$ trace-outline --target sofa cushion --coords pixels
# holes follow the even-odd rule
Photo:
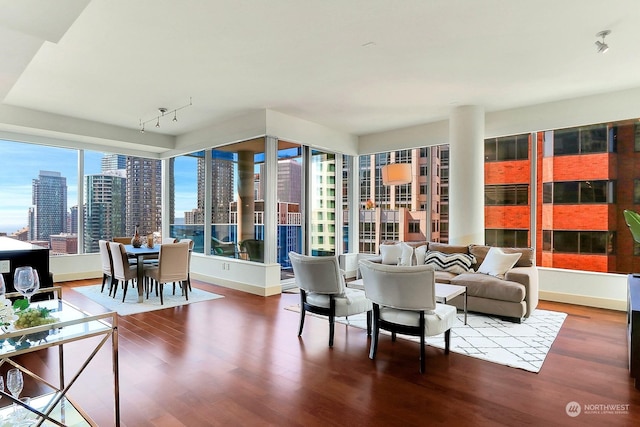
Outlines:
[[[426,254],[424,263],[433,266],[435,270],[445,271],[458,274],[466,272],[470,270],[471,266],[476,259],[471,255],[463,253],[454,253],[450,254],[429,250]]]
[[[526,291],[524,285],[519,283],[505,280],[492,276],[480,273],[475,273],[464,273],[452,278],[450,283],[454,285],[467,286],[467,295],[480,298],[484,298],[518,303],[524,300]]]
[[[420,246],[416,248],[415,248],[414,252],[416,261],[416,265],[421,265],[425,263],[425,258],[427,251],[428,245],[424,244]]]
[[[487,254],[484,260],[477,270],[478,273],[483,273],[503,279],[506,272],[513,267],[521,256],[521,253],[505,254],[500,248],[492,247]]]
[[[444,243],[436,242],[428,242],[428,250],[436,251],[449,254],[454,253],[469,253],[469,246],[453,245]]]
[[[382,256],[382,264],[393,265],[398,265],[398,259],[400,258],[403,265],[412,265],[413,261],[413,247],[412,247],[404,242],[401,242],[397,244],[388,244],[380,245],[380,252]]]
[[[439,283],[443,283],[447,284],[451,283],[451,279],[455,278],[458,274],[445,271],[435,271],[435,282]]]
[[[500,249],[505,253],[509,254],[514,253],[521,253],[522,255],[518,260],[514,267],[530,267],[534,265],[534,252],[532,248],[513,248],[501,247]],[[478,267],[483,262],[491,246],[473,244],[469,246],[469,252],[476,257]],[[473,267],[477,269],[477,265]]]
[[[382,264],[392,265],[396,265],[398,262],[398,258],[401,258],[402,254],[402,248],[397,244],[385,244],[379,246],[380,253],[382,257]]]

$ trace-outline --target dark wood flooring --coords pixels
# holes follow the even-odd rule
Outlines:
[[[298,302],[298,294],[285,294],[266,298],[196,282],[195,286],[226,296],[222,299],[119,318],[121,402],[121,425],[130,427],[155,426],[423,426],[427,425],[520,426],[525,425],[564,426],[640,425],[640,396],[627,372],[626,313],[541,301],[539,308],[562,311],[569,314],[539,374],[535,374],[428,347],[426,374],[418,374],[418,345],[401,339],[394,343],[382,336],[376,361],[368,360],[369,341],[364,330],[337,324],[333,350],[328,348],[328,321],[308,316],[302,338],[297,338],[298,314],[283,308]],[[110,353],[102,350],[70,392],[101,427],[113,425],[112,388]],[[24,363],[55,382],[58,351],[47,350],[25,356]],[[71,288],[96,283],[92,280],[64,283],[64,299],[93,313],[105,310]],[[88,349],[87,340],[65,345],[68,372]],[[625,414],[585,413],[586,405],[628,404]],[[572,400],[582,405],[582,413],[574,418],[567,415],[566,406]],[[602,405],[589,408],[604,411]]]

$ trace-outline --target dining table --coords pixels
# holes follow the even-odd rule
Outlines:
[[[130,244],[124,245],[127,255],[131,258],[137,258],[137,281],[138,299],[138,303],[142,303],[144,300],[144,259],[152,256],[156,258],[159,254],[161,244],[156,244],[152,247],[148,247],[145,245],[139,247],[135,247]]]

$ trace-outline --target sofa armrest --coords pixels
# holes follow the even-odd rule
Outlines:
[[[534,266],[530,267],[515,267],[509,270],[505,275],[505,279],[522,284],[525,288],[525,300],[527,303],[527,307],[525,317],[529,317],[538,304],[539,290],[538,272],[537,267]]]

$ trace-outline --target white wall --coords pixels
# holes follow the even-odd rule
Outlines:
[[[603,308],[626,311],[627,291],[627,275],[568,270],[539,267],[540,299]]]

